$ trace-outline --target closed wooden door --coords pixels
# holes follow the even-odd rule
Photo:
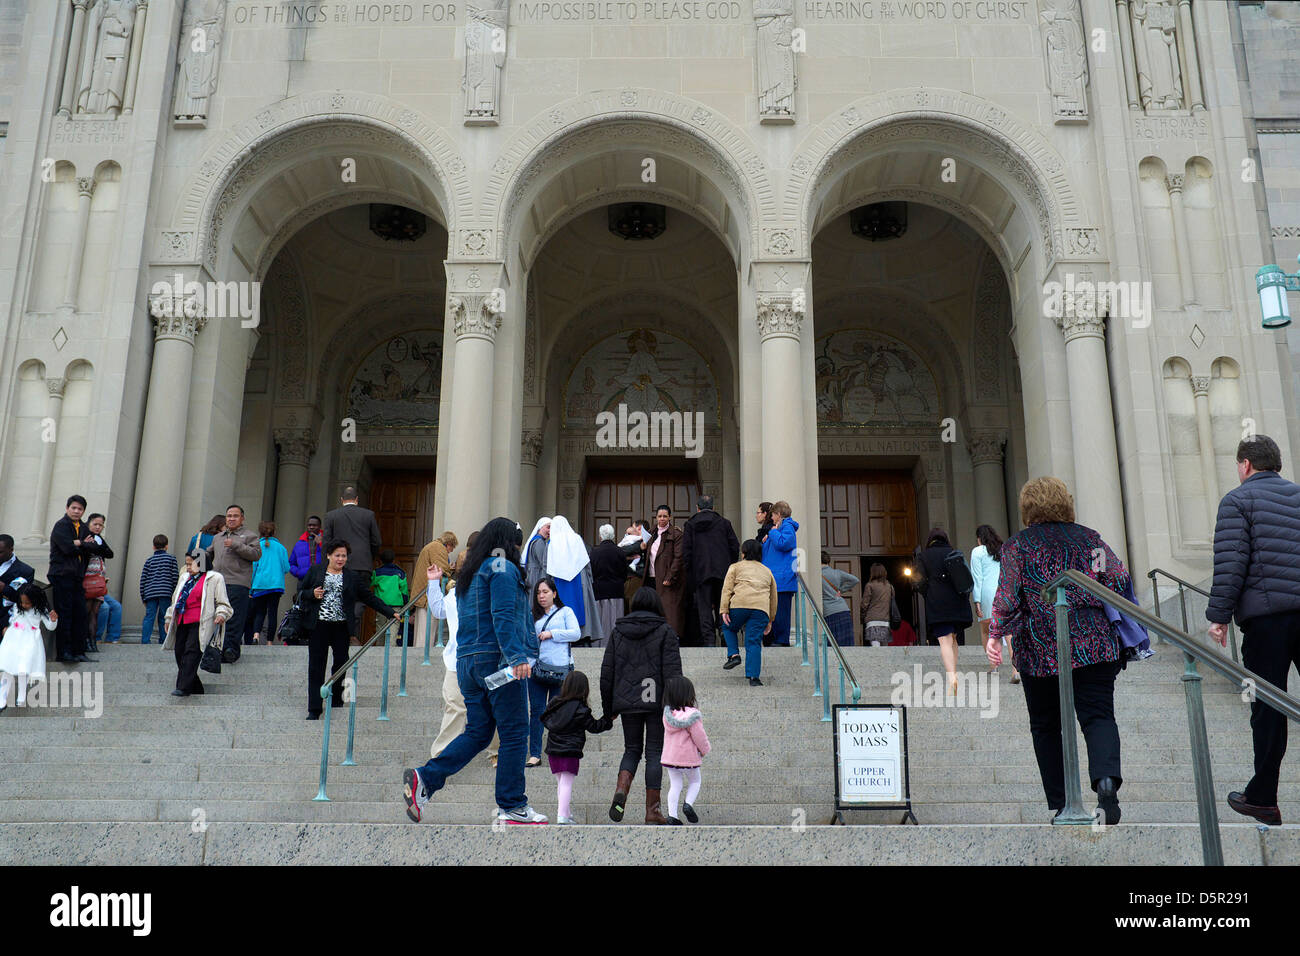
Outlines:
[[[381,471],[376,473],[370,494],[370,507],[375,512],[383,547],[394,550],[396,564],[406,572],[409,580],[419,553],[436,532],[432,529],[432,518],[435,482],[431,471]],[[361,635],[368,639],[374,628],[374,612],[367,609]],[[412,592],[416,592],[424,584],[411,581]],[[375,566],[380,563],[376,554]]]
[[[672,510],[674,523],[680,527],[693,512],[699,492],[699,478],[692,472],[631,472],[591,473],[585,484],[582,535],[589,544],[596,543],[599,526],[606,523],[614,525],[616,540],[621,539],[624,532],[634,519],[653,520],[657,506],[667,503]]]
[[[877,471],[873,472],[822,472],[819,486],[820,523],[823,546],[829,553],[830,565],[865,580],[869,558],[910,555],[917,544],[915,489],[910,472]],[[857,588],[850,601],[857,643],[861,643],[861,588]]]

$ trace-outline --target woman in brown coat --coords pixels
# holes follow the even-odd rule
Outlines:
[[[682,557],[683,531],[672,524],[672,511],[666,503],[656,510],[656,523],[651,540],[643,545],[647,555],[644,585],[655,589],[663,605],[665,618],[675,634],[684,634],[685,618],[685,571]]]

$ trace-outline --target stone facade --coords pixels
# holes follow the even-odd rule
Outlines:
[[[1265,143],[1259,104],[1243,103],[1239,37],[1264,35],[1257,10],[1201,0],[639,0],[420,2],[55,0],[26,7],[20,47],[3,47],[9,87],[0,238],[0,457],[7,463],[0,526],[17,534],[20,554],[44,567],[44,535],[73,489],[107,513],[124,542],[113,587],[133,602],[136,576],[158,530],[180,542],[234,498],[290,535],[306,511],[326,508],[343,480],[367,484],[387,464],[436,470],[435,527],[466,533],[493,515],[578,514],[589,470],[623,454],[565,415],[578,391],[618,398],[574,371],[613,335],[629,354],[627,395],[653,385],[657,411],[706,414],[696,475],[740,529],[761,498],[791,501],[809,554],[819,551],[818,492],[821,470],[912,469],[920,525],[947,524],[966,548],[979,522],[1016,530],[1015,491],[1026,477],[1051,472],[1069,481],[1080,512],[1139,572],[1158,565],[1197,582],[1210,572],[1211,503],[1229,486],[1234,438],[1248,425],[1277,436],[1289,463],[1296,421],[1286,336],[1260,330],[1252,274],[1271,255],[1257,199],[1238,174],[1258,139],[1267,179],[1290,153]],[[609,205],[665,206],[664,235],[634,243],[610,233]],[[856,209],[879,202],[907,211],[901,238],[869,243],[851,232]],[[408,240],[383,239],[373,222],[387,205],[424,215]],[[1266,206],[1285,233],[1289,197],[1280,167]],[[678,366],[645,350],[646,332],[680,344]],[[689,460],[675,447],[637,451],[637,459]]]

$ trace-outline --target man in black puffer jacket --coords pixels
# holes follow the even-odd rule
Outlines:
[[[1285,691],[1291,663],[1300,668],[1300,486],[1280,477],[1281,455],[1275,440],[1258,434],[1239,443],[1236,456],[1240,485],[1221,499],[1215,526],[1213,587],[1207,610],[1211,637],[1226,646],[1227,624],[1234,616],[1243,633],[1242,654],[1244,667]],[[1252,701],[1251,716],[1256,772],[1244,792],[1230,792],[1227,803],[1236,811],[1268,824],[1281,824],[1277,798],[1280,767],[1287,744],[1287,718],[1263,702]]]
[[[642,587],[634,594],[630,613],[617,621],[605,649],[600,680],[603,719],[610,722],[614,716],[621,716],[625,745],[610,815],[616,823],[622,820],[630,787],[644,749],[646,761],[646,823],[666,824],[667,820],[660,812],[661,764],[664,730],[662,719],[662,693],[667,680],[682,674],[678,637],[665,620],[662,604],[654,588]]]

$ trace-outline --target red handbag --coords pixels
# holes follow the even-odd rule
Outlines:
[[[89,599],[101,598],[107,595],[107,579],[102,573],[87,573],[83,579],[83,584],[84,596]]]

